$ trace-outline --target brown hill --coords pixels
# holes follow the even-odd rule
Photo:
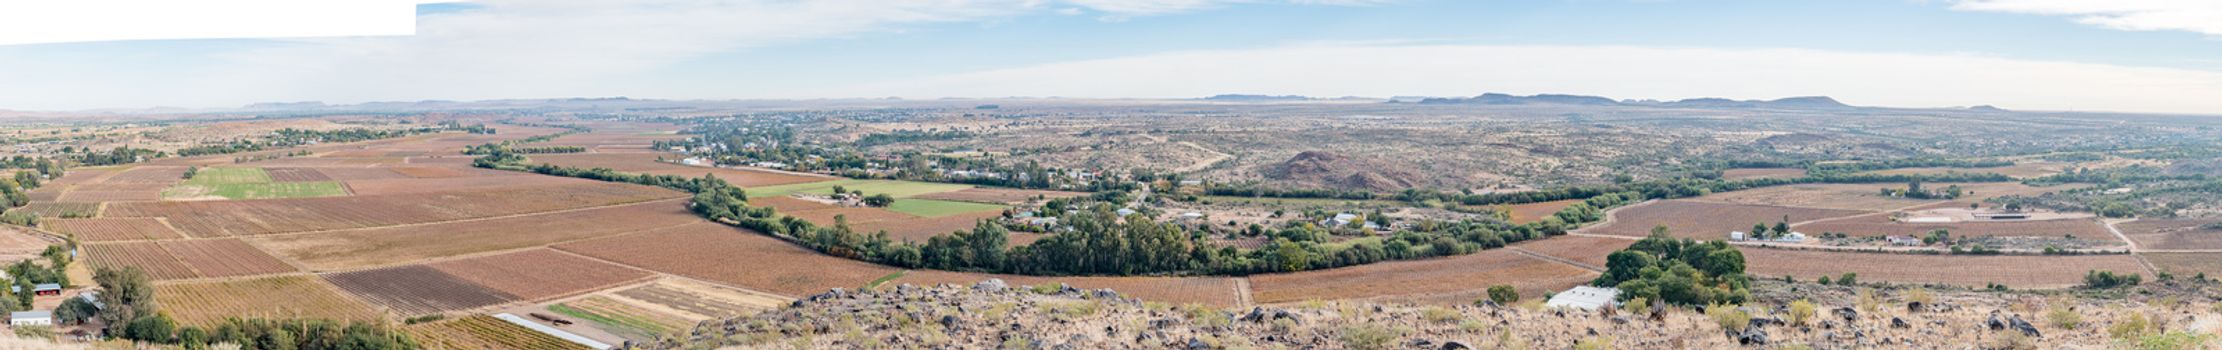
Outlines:
[[[1391,191],[1417,187],[1425,183],[1425,177],[1419,173],[1400,165],[1366,159],[1346,157],[1328,151],[1304,151],[1284,162],[1267,167],[1264,175],[1268,178],[1338,188]]]

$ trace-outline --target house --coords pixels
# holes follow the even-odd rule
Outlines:
[[[12,312],[9,317],[9,325],[12,327],[35,326],[51,326],[53,323],[51,311],[21,311],[19,312]]]
[[[1790,232],[1790,233],[1782,235],[1774,239],[1776,241],[1793,243],[1805,241],[1808,237],[1804,234],[1800,232]]]
[[[1328,227],[1341,227],[1349,224],[1349,223],[1358,219],[1358,215],[1347,213],[1339,213],[1330,218],[1322,221],[1321,220],[1320,225]]]
[[[1731,241],[1743,241],[1748,237],[1746,232],[1738,231],[1731,231],[1728,235],[1728,239]]]
[[[1893,245],[1908,246],[1919,246],[1924,244],[1921,239],[1912,236],[1904,235],[1894,235],[1885,237],[1888,242]]]
[[[1602,308],[1615,306],[1615,302],[1620,291],[1615,288],[1604,288],[1588,286],[1578,286],[1571,289],[1553,295],[1545,304],[1547,308],[1558,308],[1575,309],[1587,311],[1592,311]]]
[[[1186,212],[1179,215],[1177,219],[1186,221],[1189,220],[1197,220],[1202,219],[1206,216],[1204,214],[1197,212]]]
[[[41,296],[56,296],[61,295],[62,287],[58,284],[39,284],[34,287],[33,291],[34,295]]]
[[[1124,217],[1136,214],[1138,212],[1132,209],[1126,208],[1122,208],[1115,211],[1116,215],[1123,218]]]
[[[1057,217],[1041,217],[1028,219],[1022,221],[1027,225],[1045,230],[1053,227],[1057,225],[1059,221]]]

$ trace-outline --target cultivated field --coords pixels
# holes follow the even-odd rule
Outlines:
[[[585,350],[590,348],[486,315],[471,315],[459,319],[405,327],[405,331],[411,334],[427,349],[494,349],[517,350]]]
[[[1790,276],[1804,281],[1824,276],[1836,276],[1847,272],[1856,273],[1861,281],[1885,281],[1905,283],[1927,283],[1982,287],[1989,283],[1999,283],[2015,288],[2061,288],[2080,284],[2085,273],[2092,270],[2142,274],[2144,270],[2134,257],[2127,255],[2015,256],[1968,256],[1809,251],[1761,248],[1740,248],[1747,260],[1747,270],[1750,275],[1771,278]]]
[[[934,236],[946,234],[959,230],[968,231],[974,228],[979,220],[1001,216],[999,211],[983,211],[932,218],[926,218],[903,220],[888,220],[864,223],[852,223],[852,229],[858,232],[872,232],[887,231],[891,239],[912,241],[922,243]],[[1018,234],[1014,233],[1013,244],[1019,244]]]
[[[195,237],[214,237],[360,228],[511,215],[681,197],[680,193],[653,187],[615,184],[601,184],[597,186],[563,186],[534,191],[466,191],[443,193],[284,199],[272,200],[110,203],[103,215],[110,217],[165,217],[175,227]]]
[[[47,235],[31,232],[24,228],[13,226],[0,226],[0,261],[18,261],[37,257],[49,246],[57,244],[59,240]]]
[[[913,270],[881,287],[898,284],[908,284],[928,286],[944,284],[970,285],[990,278],[1001,279],[1012,286],[1032,286],[1065,284],[1080,289],[1112,289],[1122,295],[1152,301],[1176,304],[1201,304],[1219,307],[1237,307],[1240,297],[1235,278],[1217,277],[1050,277],[954,272],[926,270]]]
[[[150,241],[137,242],[107,243],[91,243],[80,245],[88,261],[93,267],[116,269],[127,267],[137,267],[146,272],[150,278],[158,280],[195,278],[199,276],[186,264],[172,255],[160,245]]]
[[[200,277],[226,277],[296,272],[293,267],[276,258],[237,239],[165,241],[158,244],[164,248],[198,273]]]
[[[265,170],[271,181],[280,182],[314,182],[333,181],[334,179],[315,168],[266,168]]]
[[[506,175],[502,176],[476,176],[443,178],[407,179],[355,180],[344,181],[345,185],[357,195],[372,195],[449,192],[461,191],[500,190],[535,191],[543,187],[559,185],[591,185],[598,182],[590,180],[548,176]]]
[[[56,200],[66,202],[108,202],[131,201],[153,201],[163,199],[163,194],[161,190],[149,191],[89,191],[69,190],[59,195]]]
[[[431,263],[430,267],[467,281],[529,301],[548,300],[644,280],[654,275],[647,272],[546,249],[535,249],[518,252]]]
[[[687,329],[698,322],[681,316],[656,310],[603,296],[593,296],[577,300],[548,306],[549,311],[602,325],[603,329],[623,336],[627,338],[645,341]]]
[[[2194,277],[2199,274],[2204,274],[2209,278],[2222,277],[2222,253],[2140,253],[2141,257],[2151,264],[2159,271],[2168,272],[2182,278]]]
[[[868,195],[883,194],[898,198],[909,198],[926,194],[956,191],[976,187],[971,185],[888,180],[863,180],[848,179],[844,180],[826,181],[749,188],[747,193],[751,198],[775,196],[784,196],[799,193],[830,195],[834,186],[839,186],[850,192],[861,192]]]
[[[897,199],[885,209],[897,212],[928,218],[942,217],[969,213],[988,212],[998,212],[1007,207],[999,204],[988,204],[967,202],[918,199],[906,199]]]
[[[990,188],[970,188],[959,190],[918,195],[912,198],[939,200],[1014,205],[1029,202],[1037,198],[1052,199],[1082,196],[1088,194],[1079,192]]]
[[[136,183],[169,184],[183,180],[188,167],[172,166],[137,166],[101,180],[102,183]]]
[[[1821,221],[1793,226],[1793,229],[1810,235],[1825,232],[1845,233],[1854,236],[1921,235],[1937,229],[1947,230],[1955,237],[1994,236],[2032,236],[2057,237],[2072,235],[2077,238],[2107,241],[2119,241],[2098,221],[2091,219],[2063,219],[2020,221],[1971,221],[1944,223],[1918,223],[1896,222],[1883,215]]]
[[[40,217],[88,217],[97,213],[100,203],[90,202],[55,202],[51,201],[41,202],[35,201],[23,207],[13,209],[8,211],[26,213]]]
[[[155,294],[163,310],[182,324],[194,326],[211,326],[227,318],[314,318],[376,322],[384,321],[384,316],[370,306],[340,293],[320,280],[304,276],[286,276],[241,280],[164,284],[155,286]]]
[[[480,220],[283,235],[250,238],[273,253],[293,259],[316,271],[328,271],[403,263],[434,258],[465,255],[474,253],[541,246],[550,244],[702,222],[676,201],[658,201],[618,206]]]
[[[2222,249],[2222,229],[2213,229],[2201,227],[2222,221],[2213,219],[2138,219],[2133,221],[2118,223],[2114,226],[2130,239],[2136,242],[2140,248],[2161,250],[2176,249]]]
[[[892,268],[826,255],[751,231],[707,222],[691,225],[560,245],[555,248],[640,268],[789,296],[817,294],[832,288],[854,288],[898,270]]]
[[[2076,166],[2071,163],[2036,162],[2020,162],[2012,166],[1975,168],[1934,167],[1890,169],[1866,172],[1861,174],[1899,175],[1904,174],[1937,174],[1960,173],[1996,173],[2017,178],[2039,177],[2058,173]]]
[[[88,218],[84,219],[47,219],[40,223],[48,230],[72,235],[82,242],[103,242],[184,238],[179,233],[157,219],[151,218]]]
[[[1652,228],[1659,225],[1667,226],[1671,235],[1677,237],[1710,240],[1724,240],[1730,231],[1749,231],[1753,224],[1762,223],[1771,225],[1787,218],[1791,222],[1863,214],[1859,211],[1773,206],[1729,204],[1682,200],[1669,200],[1622,208],[1613,212],[1609,224],[1584,230],[1592,233],[1640,237],[1649,235]]]
[[[1511,246],[1539,254],[1570,260],[1600,269],[1606,266],[1606,258],[1609,254],[1632,245],[1635,241],[1624,239],[1576,236],[1559,236],[1519,243]]]
[[[512,297],[498,291],[487,289],[433,268],[420,265],[326,274],[321,276],[340,289],[375,304],[381,305],[403,316],[407,316],[468,310],[513,301]]]
[[[354,167],[352,168],[301,168],[305,169],[312,169],[329,180],[342,181],[394,179],[407,179],[411,177],[393,170],[399,167],[378,167],[372,168]]]
[[[1757,188],[1738,191],[1716,193],[1699,197],[1694,200],[1724,203],[1870,211],[1885,211],[1935,202],[1882,196],[1878,190],[1890,186],[1877,184],[1800,184]],[[1896,187],[1904,187],[1902,183]]]
[[[1324,270],[1250,276],[1256,303],[1285,303],[1317,300],[1392,297],[1401,300],[1441,304],[1464,305],[1483,298],[1486,287],[1501,284],[1514,286],[1524,297],[1535,297],[1547,292],[1561,290],[1592,281],[1599,273],[1569,265],[1532,258],[1499,248],[1461,256],[1409,261],[1386,262]]]

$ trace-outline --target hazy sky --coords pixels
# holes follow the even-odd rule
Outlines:
[[[273,101],[365,102],[403,100],[629,96],[637,98],[719,99],[870,97],[1197,97],[1223,93],[1296,94],[1319,96],[1467,96],[1484,92],[1593,94],[1619,98],[1669,99],[1710,96],[1749,99],[1826,94],[1859,105],[1930,107],[1987,104],[2020,109],[2222,114],[2222,0],[1248,0],[493,0],[417,5],[414,35],[111,41],[0,45],[0,109],[38,110],[157,106],[222,107]],[[171,18],[152,32],[178,32],[203,18]],[[154,17],[190,11],[167,9],[115,12]],[[11,34],[42,34],[0,25],[0,43]],[[0,0],[0,13],[13,3],[45,0]]]

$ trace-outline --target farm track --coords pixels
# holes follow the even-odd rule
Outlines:
[[[1598,272],[1605,272],[1604,268],[1580,262],[1530,251],[1526,249],[1515,247],[1505,247],[1504,249],[1534,258],[1564,264]]]

